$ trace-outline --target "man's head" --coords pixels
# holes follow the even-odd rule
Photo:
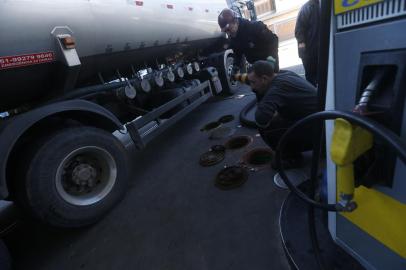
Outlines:
[[[218,23],[220,27],[222,32],[224,32],[231,37],[235,37],[237,33],[238,29],[238,19],[235,12],[230,9],[226,8],[221,11],[221,12],[218,17]]]
[[[252,90],[261,95],[263,95],[269,87],[271,82],[274,77],[274,68],[272,64],[267,61],[261,60],[260,61],[256,61],[248,70],[248,79],[250,83]]]

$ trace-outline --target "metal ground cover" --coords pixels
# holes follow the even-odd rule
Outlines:
[[[227,123],[232,121],[236,118],[232,115],[225,115],[221,117],[218,120],[218,122],[223,123]]]
[[[210,122],[203,126],[200,130],[201,131],[209,131],[214,129],[220,127],[222,123],[217,121],[213,121],[215,122]]]
[[[242,158],[242,163],[247,165],[247,166],[259,168],[260,167],[264,167],[269,166],[272,160],[274,154],[272,150],[268,148],[256,148],[246,153]]]
[[[209,139],[223,139],[232,136],[236,131],[236,129],[234,128],[229,127],[225,126],[220,126],[212,131],[209,137]]]
[[[199,164],[205,167],[212,166],[219,163],[220,162],[225,159],[225,152],[219,151],[210,151],[203,153],[200,157]]]
[[[233,149],[231,150],[238,149],[239,149],[247,146],[252,143],[253,139],[251,136],[247,136],[243,135],[244,136],[237,136],[232,138],[225,143],[225,147],[228,149]]]
[[[220,145],[213,145],[210,147],[210,151],[217,152],[223,152],[223,154],[226,150],[225,146],[218,144]]]
[[[223,169],[217,174],[215,181],[215,186],[223,190],[228,190],[236,188],[240,186],[245,183],[248,178],[248,172],[246,168],[239,166],[231,166]]]

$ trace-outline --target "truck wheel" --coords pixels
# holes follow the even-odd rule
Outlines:
[[[222,89],[221,93],[225,95],[230,95],[234,94],[237,90],[238,86],[238,82],[231,80],[231,76],[233,69],[234,59],[232,50],[228,50],[218,53],[214,53],[209,56],[208,59],[207,65],[215,67],[218,73],[219,78],[221,83]]]
[[[235,93],[239,84],[235,81],[231,80],[231,76],[233,68],[234,58],[230,55],[231,56],[226,56],[224,67],[221,71],[219,75],[222,85],[223,89],[223,93],[227,95],[231,95]]]
[[[61,130],[43,139],[38,143],[39,147],[32,149],[29,161],[22,172],[24,177],[21,177],[17,192],[17,199],[37,218],[43,222],[52,226],[66,228],[72,228],[84,226],[94,223],[102,217],[122,198],[128,183],[128,167],[127,153],[120,141],[107,131],[91,127],[76,127]]]

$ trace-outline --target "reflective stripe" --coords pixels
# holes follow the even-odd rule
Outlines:
[[[344,217],[387,247],[402,257],[406,259],[406,205],[379,191],[361,186],[355,189],[355,194],[354,198],[358,206],[354,212],[348,213],[341,213]]]

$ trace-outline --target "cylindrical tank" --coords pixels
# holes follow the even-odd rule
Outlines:
[[[39,98],[55,91],[60,80],[66,79],[67,67],[63,63],[63,58],[55,37],[55,30],[73,36],[76,42],[76,51],[81,62],[79,76],[75,78],[76,86],[88,84],[100,71],[101,75],[114,74],[114,70],[119,69],[122,74],[127,74],[122,69],[139,66],[179,52],[193,51],[209,46],[221,36],[217,23],[217,16],[222,9],[227,6],[225,0],[104,0],[9,0],[0,2],[0,112]]]

